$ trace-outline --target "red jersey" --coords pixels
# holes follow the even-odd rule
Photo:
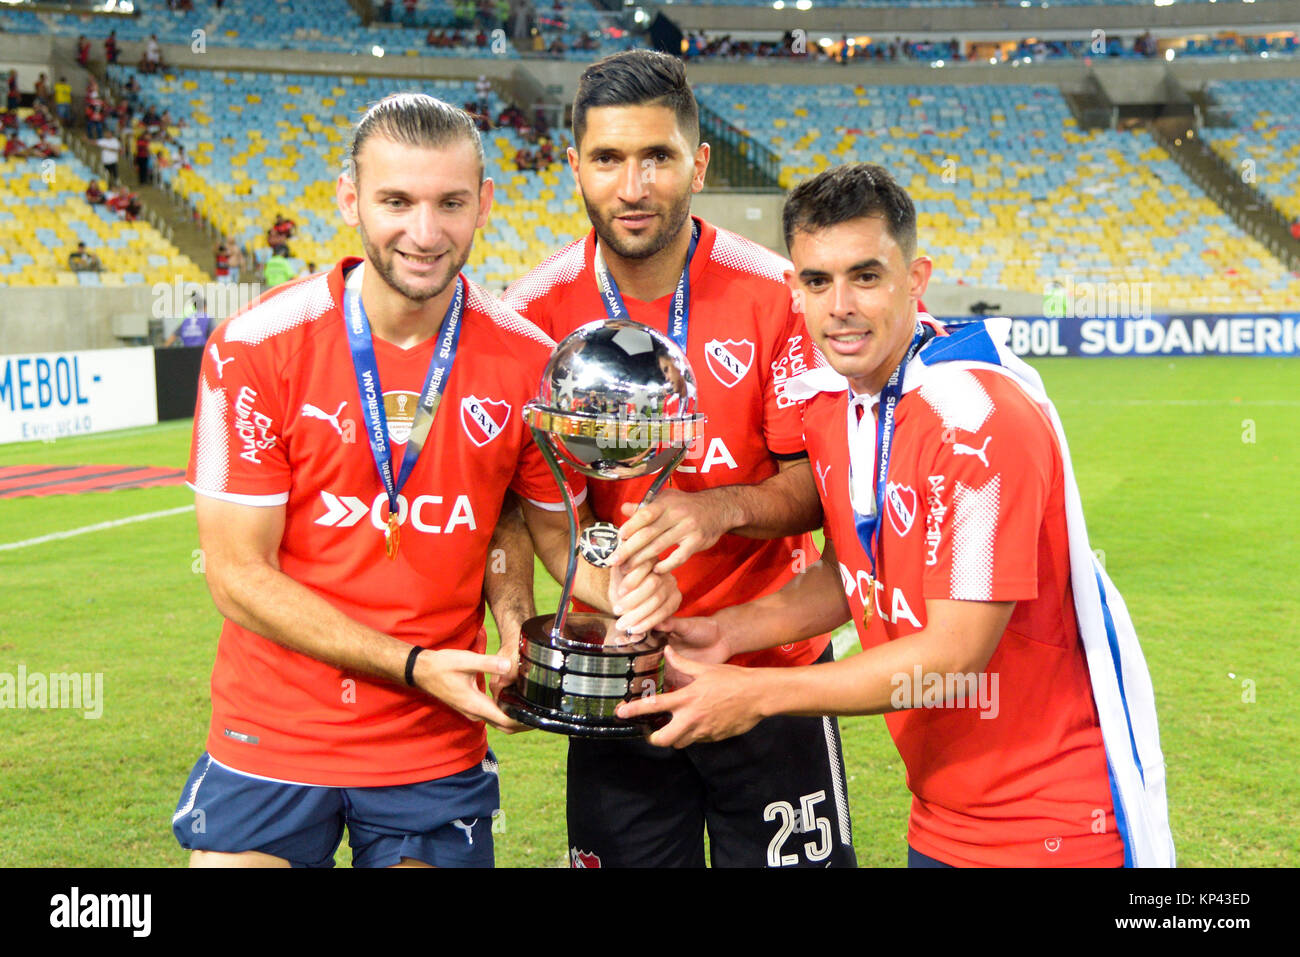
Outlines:
[[[778,473],[778,459],[804,457],[801,403],[784,395],[784,381],[806,369],[809,348],[801,317],[793,311],[790,291],[782,276],[790,262],[742,237],[700,221],[700,237],[691,265],[687,355],[698,385],[698,409],[708,417],[704,435],[672,475],[671,486],[690,492],[722,486],[758,483]],[[819,556],[810,534],[763,541],[725,533],[713,547],[695,555],[674,572],[683,598],[680,616],[705,615],[776,591]],[[509,288],[503,300],[558,341],[586,323],[607,317],[593,267],[595,230],[565,247]],[[590,482],[587,489],[596,518],[622,525],[624,503],[640,504],[653,480],[651,476],[635,480]],[[732,664],[782,666],[814,663],[826,646],[830,636],[818,637],[732,658]],[[650,303],[624,298],[628,317],[667,334],[672,294]]]
[[[523,404],[533,398],[553,342],[469,281],[459,347],[432,430],[399,499],[400,547],[395,561],[385,556],[383,531],[388,501],[371,451],[342,312],[344,273],[359,262],[349,258],[328,272],[283,285],[217,328],[205,349],[188,482],[198,494],[233,502],[285,508],[284,533],[277,556],[280,569],[356,621],[416,646],[481,651],[482,595],[488,548],[507,487],[543,507],[560,508],[560,491],[519,415]],[[248,773],[307,784],[370,786],[409,783],[451,775],[478,763],[486,753],[485,729],[417,689],[343,671],[225,621],[211,683],[213,716],[206,749],[220,763]],[[396,476],[437,340],[437,336],[406,351],[376,337],[374,347]]]
[[[924,705],[884,715],[907,769],[908,785],[914,796],[907,840],[917,851],[958,866],[1122,866],[1125,851],[1113,817],[1106,758],[1083,648],[1079,639],[1070,582],[1062,460],[1052,427],[1040,409],[1014,384],[998,373],[938,365],[926,371],[923,383],[898,401],[877,558],[877,583],[869,588],[870,564],[858,537],[850,497],[849,423],[858,421],[847,391],[818,393],[805,404],[806,435],[842,580],[864,649],[920,631],[926,626],[926,599],[1017,602],[1009,624],[983,674],[966,676],[899,675],[894,690]],[[868,600],[875,613],[864,632],[861,620]],[[862,425],[874,433],[873,415],[867,410]]]

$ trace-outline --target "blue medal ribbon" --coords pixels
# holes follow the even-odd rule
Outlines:
[[[389,503],[389,517],[386,538],[389,557],[395,557],[399,493],[413,470],[436,417],[457,351],[465,298],[465,280],[458,275],[454,294],[442,321],[438,337],[438,344],[427,374],[398,476],[394,481],[391,448],[371,330],[359,292],[344,287],[344,315],[363,416],[370,445]]]
[[[689,269],[698,243],[700,231],[698,222],[692,219],[692,232],[685,265],[675,291],[669,317],[669,335],[685,355],[687,349],[687,336],[689,324],[690,290]],[[623,319],[629,317],[627,308],[615,281],[605,265],[598,243],[593,261],[593,267],[608,319]]]
[[[895,421],[895,408],[901,396],[905,370],[909,362],[933,335],[933,331],[918,322],[910,348],[903,360],[894,370],[881,393],[876,436],[876,479],[874,493],[874,514],[866,516],[853,509],[856,532],[870,563],[872,593],[868,595],[864,620],[869,619],[874,606],[874,583],[877,577],[877,558],[882,512],[886,504],[887,480]]]

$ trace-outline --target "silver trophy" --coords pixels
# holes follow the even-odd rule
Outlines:
[[[616,630],[612,616],[568,611],[579,555],[595,565],[606,565],[618,546],[617,528],[605,522],[590,527],[579,536],[576,507],[560,462],[593,479],[622,480],[657,474],[642,503],[649,501],[661,490],[696,438],[702,435],[705,416],[696,412],[696,382],[685,355],[671,339],[650,327],[628,320],[607,320],[585,324],[558,344],[545,368],[538,398],[524,407],[523,415],[563,494],[569,527],[571,552],[557,613],[529,619],[522,628],[518,680],[500,695],[501,709],[520,722],[559,733],[589,737],[639,737],[665,721],[665,716],[628,722],[614,715],[619,702],[663,691],[663,639],[656,636],[629,636]]]

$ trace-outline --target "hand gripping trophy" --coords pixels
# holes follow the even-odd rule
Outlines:
[[[696,382],[685,355],[668,337],[645,325],[622,319],[592,322],[581,327],[558,344],[545,368],[538,398],[525,407],[523,415],[562,492],[568,519],[571,551],[557,613],[529,619],[522,629],[518,680],[499,697],[502,709],[518,721],[554,732],[585,737],[640,737],[663,719],[636,722],[616,718],[615,709],[619,702],[663,691],[663,639],[656,636],[627,636],[616,630],[612,616],[568,611],[579,554],[594,565],[607,565],[618,545],[617,528],[601,522],[578,534],[576,506],[561,468],[561,462],[594,479],[629,479],[658,473],[642,503],[650,501],[663,487],[692,444],[702,434],[705,416],[696,412]]]

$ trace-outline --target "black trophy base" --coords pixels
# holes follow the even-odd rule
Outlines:
[[[617,644],[613,618],[604,615],[569,613],[562,636],[552,634],[556,615],[541,616],[525,621],[520,640],[519,676],[514,684],[499,695],[499,705],[508,716],[527,725],[570,736],[598,738],[640,738],[667,724],[669,717],[665,713],[627,721],[616,716],[615,709],[622,702],[663,692],[663,639],[649,638],[630,644]]]

